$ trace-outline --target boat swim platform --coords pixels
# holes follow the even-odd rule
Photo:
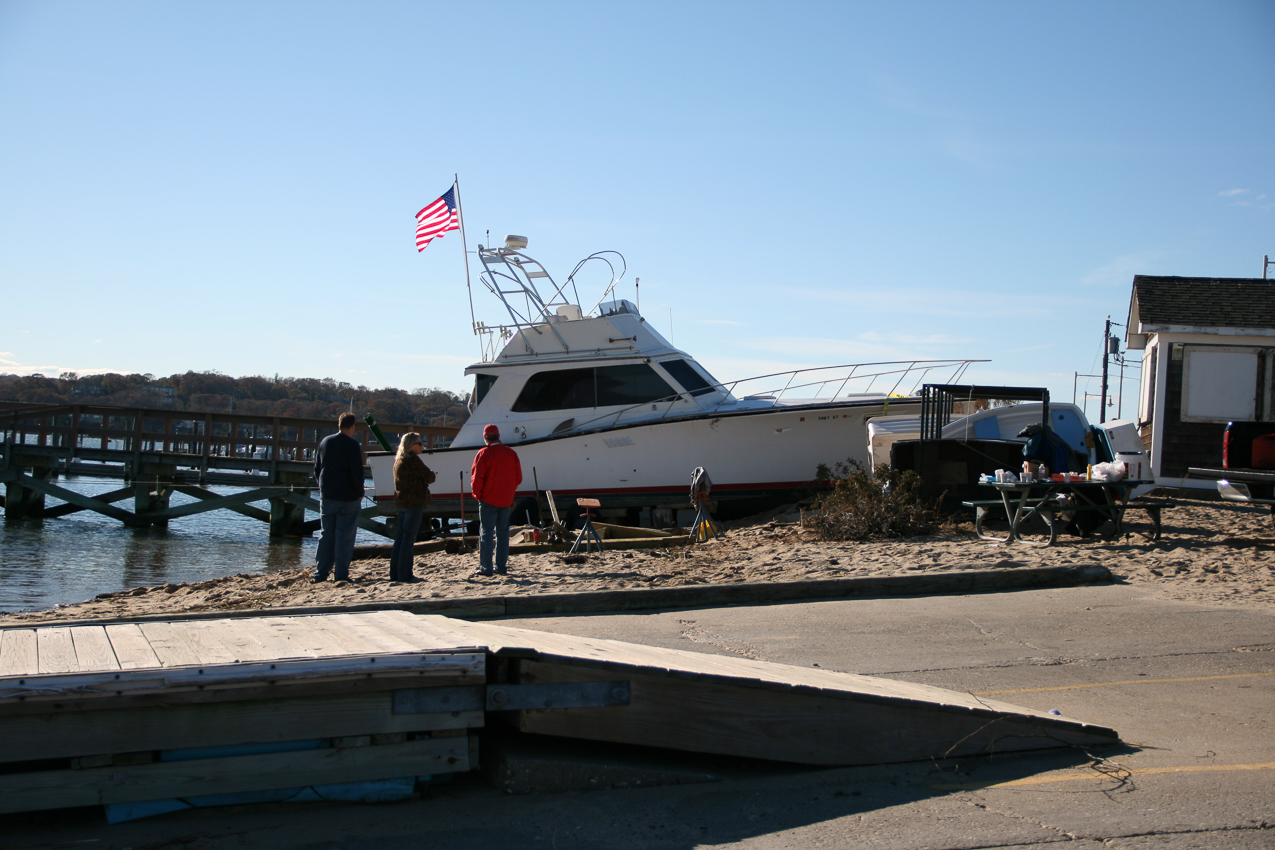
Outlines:
[[[865,676],[454,620],[443,616],[384,611],[300,616],[2,629],[0,637],[0,813],[159,800],[464,772],[479,767],[478,733],[489,724],[510,724],[523,732],[822,766],[865,765],[1058,747],[1118,744],[1112,729],[943,689]]]

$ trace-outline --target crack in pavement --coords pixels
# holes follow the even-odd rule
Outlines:
[[[1166,837],[1190,835],[1209,835],[1239,832],[1256,832],[1275,831],[1275,827],[1263,821],[1261,824],[1162,830],[1113,834],[1101,837],[1081,836],[1073,836],[1069,833],[1064,833],[1067,837],[1025,841],[1021,840],[991,844],[965,845],[944,847],[940,850],[994,850],[1007,847],[1013,848],[1059,844],[1063,841],[1074,842],[1083,842],[1107,847],[1112,841],[1152,837]],[[1005,813],[992,811],[997,815]],[[1022,819],[1034,823],[1030,819]]]
[[[974,808],[981,809],[989,813],[999,815],[1005,818],[1018,820],[1035,825],[1045,830],[1066,838],[1071,841],[1088,840],[1084,837],[1074,834],[1060,827],[1055,827],[1038,820],[1028,817],[996,809],[985,803],[973,800],[967,802]],[[1037,842],[1041,843],[1054,843],[1052,842]]]
[[[699,627],[696,621],[679,619],[678,623],[683,626],[680,637],[690,641],[716,647],[732,654],[759,661],[764,660],[753,646],[748,644],[737,644],[719,635],[707,632]]]
[[[874,672],[866,675],[881,676],[968,670],[1005,669],[1027,666],[1052,666],[1097,663],[1116,661],[1131,661],[1219,656],[1234,654],[1239,652],[1250,651],[1242,648],[1223,650],[1211,650],[1195,652],[1181,652],[1147,655],[1098,655],[1080,658],[1060,656],[1055,658],[1022,658],[1007,662],[940,667],[920,668]],[[1030,644],[1023,644],[1034,649],[1041,649]]]
[[[1001,638],[1007,637],[1005,635],[989,630],[976,621],[971,619],[967,621],[982,635],[986,637]],[[1048,652],[1046,648],[1035,645],[1025,640],[1010,638],[1013,641],[1021,645],[1037,651]]]

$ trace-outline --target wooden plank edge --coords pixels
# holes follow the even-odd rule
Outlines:
[[[105,758],[105,764],[112,764],[111,757],[119,754],[180,749],[278,743],[295,739],[300,728],[311,738],[339,738],[351,736],[421,732],[459,732],[485,726],[485,713],[480,710],[397,715],[392,712],[392,695],[387,692],[325,698],[286,698],[223,704],[170,704],[57,714],[0,716],[0,733],[10,739],[0,755],[0,762],[19,762],[61,758]]]
[[[1113,728],[1078,720],[1051,715],[1045,712],[1009,703],[979,699],[976,705],[943,700],[940,693],[934,699],[853,689],[850,681],[845,689],[760,679],[748,676],[653,667],[629,662],[611,661],[519,648],[511,651],[511,656],[543,663],[588,670],[598,675],[583,677],[587,679],[622,678],[626,675],[652,676],[689,683],[700,683],[824,698],[838,701],[869,703],[897,709],[921,710],[983,718],[987,720],[1012,720],[1058,731],[1094,736],[1096,742],[1119,743],[1119,733]],[[966,696],[962,691],[947,691],[954,696]],[[855,674],[845,674],[865,679],[876,678]],[[895,680],[880,679],[886,684]]]
[[[17,773],[0,775],[0,813],[6,813],[250,791],[467,771],[471,768],[468,736],[409,741],[404,743],[189,760],[138,765]]]
[[[0,681],[0,703],[12,700],[53,699],[94,695],[114,696],[151,691],[248,687],[263,683],[294,682],[422,675],[450,676],[459,673],[482,674],[485,669],[486,652],[479,649],[468,653],[406,653],[407,658],[387,656],[375,667],[378,657],[296,659],[163,668],[22,676]]]

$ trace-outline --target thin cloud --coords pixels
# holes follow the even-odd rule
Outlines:
[[[955,123],[967,123],[966,115],[953,108],[951,102],[940,102],[926,97],[916,88],[905,84],[893,77],[879,76],[874,80],[878,101],[887,108],[899,113],[931,120],[945,121]]]
[[[39,375],[51,378],[56,378],[63,374],[68,372],[83,376],[115,373],[120,374],[128,374],[127,370],[123,369],[49,365],[40,366],[23,364],[19,361],[3,357],[0,361],[0,368],[4,373],[22,376],[32,376]],[[0,355],[5,354],[13,354],[0,352]]]
[[[1267,193],[1254,194],[1251,190],[1243,189],[1231,189],[1219,192],[1218,197],[1232,199],[1230,205],[1235,206],[1256,208],[1268,212],[1275,208],[1275,204],[1269,203]]]
[[[1080,284],[1090,286],[1118,286],[1124,288],[1130,286],[1134,275],[1148,272],[1161,258],[1159,254],[1154,252],[1145,252],[1125,255],[1115,258],[1106,264],[1090,271],[1081,278]]]
[[[946,322],[967,318],[984,324],[998,319],[1027,320],[1056,316],[1059,310],[1075,308],[1082,299],[1074,293],[1015,291],[1012,298],[1000,297],[1001,293],[989,292],[974,297],[967,291],[958,288],[930,289],[923,288],[853,289],[788,288],[790,298],[852,305],[858,315],[886,316],[891,315],[906,315],[911,320],[923,315],[940,317]]]

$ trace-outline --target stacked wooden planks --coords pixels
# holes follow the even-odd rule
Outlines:
[[[483,725],[482,709],[395,715],[392,696],[397,690],[483,684],[485,677],[485,652],[453,633],[400,611],[303,617],[273,617],[65,627],[11,628],[0,632],[0,812],[7,812],[227,793],[465,771],[475,764],[469,732]],[[203,748],[205,757],[189,759],[191,748]]]

